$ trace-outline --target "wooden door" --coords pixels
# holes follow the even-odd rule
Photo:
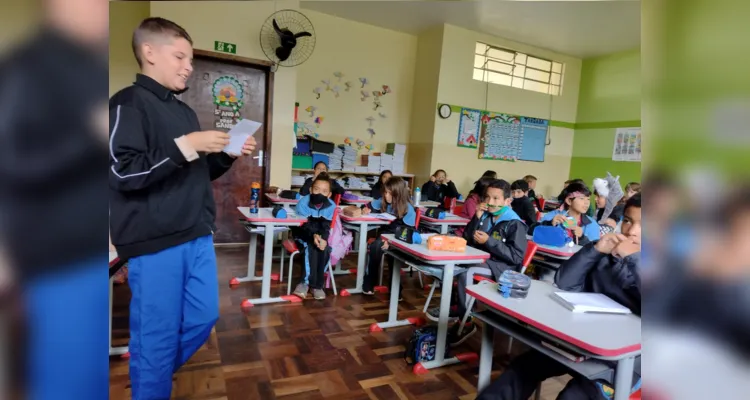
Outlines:
[[[202,129],[207,130],[213,129],[227,131],[242,117],[263,123],[261,130],[254,135],[258,144],[253,157],[239,157],[229,171],[213,182],[213,192],[216,205],[216,220],[217,230],[214,236],[215,243],[248,243],[249,235],[237,219],[241,216],[236,207],[248,205],[249,201],[251,182],[259,182],[265,188],[268,178],[268,163],[270,159],[271,114],[273,75],[267,63],[195,50],[194,71],[187,83],[189,90],[181,95],[180,99],[191,107],[197,114]]]

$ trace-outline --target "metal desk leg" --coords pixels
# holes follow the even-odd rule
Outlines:
[[[426,373],[428,369],[432,369],[454,364],[461,362],[467,362],[476,361],[478,355],[475,353],[467,353],[457,354],[453,357],[445,359],[445,352],[447,340],[448,320],[450,309],[451,294],[453,287],[453,282],[454,264],[446,264],[443,270],[443,281],[440,302],[440,315],[439,317],[435,359],[431,361],[417,363],[413,368],[414,374],[421,374]]]
[[[113,307],[113,284],[114,274],[109,280],[109,333],[108,337],[109,349],[109,356],[118,355],[122,355],[128,353],[128,346],[112,347],[112,329]]]
[[[250,232],[251,237],[249,242],[248,259],[248,266],[247,275],[243,277],[235,277],[230,280],[230,285],[236,285],[240,283],[262,280],[262,276],[256,276],[255,273],[257,242],[258,234]],[[266,229],[265,240],[266,252],[272,248],[273,238],[272,236],[273,232]],[[268,260],[271,261],[271,256],[268,256]],[[264,265],[265,263],[265,255],[264,257]]]
[[[350,274],[350,271],[347,269],[342,269],[341,266],[341,262],[339,262],[332,270],[333,274],[336,275],[346,275]]]
[[[366,247],[367,249],[367,223],[361,224],[359,235],[358,246],[360,250],[358,253],[356,287],[351,289],[345,289],[341,291],[341,296],[348,296],[352,294],[357,294],[362,292],[365,267],[367,252]],[[363,236],[362,232],[366,232]]]
[[[253,305],[275,303],[289,301],[302,301],[299,297],[293,295],[277,297],[271,297],[270,292],[272,268],[272,258],[273,250],[272,246],[274,238],[273,237],[273,232],[274,226],[270,224],[265,225],[264,244],[263,267],[261,297],[254,299],[244,299],[241,305],[244,308],[252,307]]]
[[[441,234],[446,235],[448,232],[448,228],[449,228],[447,224],[441,224],[440,231]]]
[[[389,317],[387,322],[375,323],[370,326],[370,332],[382,331],[384,329],[394,327],[410,325],[422,325],[425,321],[421,318],[409,318],[402,320],[397,320],[398,314],[398,303],[400,280],[400,270],[404,264],[400,259],[394,258],[394,272],[392,272],[392,284],[390,292]]]
[[[618,361],[615,373],[615,388],[614,400],[628,400],[630,396],[630,391],[632,387],[632,378],[634,367],[634,357],[629,357]]]
[[[480,393],[490,384],[493,357],[494,341],[494,337],[495,329],[489,324],[484,324],[482,328],[482,336],[480,354],[480,362],[479,367],[477,392]]]

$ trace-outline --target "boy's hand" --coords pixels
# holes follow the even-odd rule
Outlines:
[[[216,153],[221,152],[228,143],[230,136],[224,132],[212,130],[208,131],[200,131],[191,133],[185,136],[187,140],[193,149],[198,152]]]
[[[640,251],[640,246],[632,241],[627,239],[623,237],[623,240],[612,250],[612,254],[620,257],[624,258],[639,251]]]
[[[485,211],[486,212],[488,209],[488,204],[486,203],[480,203],[477,207],[475,214],[478,219],[481,218]]]
[[[434,176],[430,176],[430,180],[431,182],[435,182],[436,181],[436,177],[433,175]]]
[[[313,237],[314,244],[319,247],[319,243],[321,239],[320,235],[316,234],[314,234]]]
[[[555,215],[551,222],[553,226],[558,226],[556,225],[564,224],[567,220],[567,218],[561,214],[556,214],[558,215]]]
[[[387,250],[389,248],[389,244],[388,241],[384,240],[383,241],[381,248],[383,250]]]
[[[243,147],[241,151],[242,155],[239,155],[235,153],[226,153],[235,158],[240,156],[251,155],[254,150],[255,150],[256,146],[256,141],[253,136],[250,136],[243,145]]]
[[[362,209],[362,215],[366,215],[370,214],[371,210],[371,209],[366,206]]]
[[[627,239],[624,235],[612,233],[610,233],[601,237],[594,247],[598,252],[605,254],[611,254],[616,247],[622,242]]]
[[[583,233],[583,229],[579,226],[574,226],[576,227],[571,228],[571,230],[575,235],[578,238],[582,237]]]
[[[484,244],[488,241],[489,237],[489,236],[486,232],[480,231],[475,231],[474,235],[473,237],[475,242],[479,244]]]
[[[323,239],[321,238],[323,237],[318,237],[317,245],[320,250],[325,250],[325,249],[327,246],[327,241]]]
[[[445,179],[443,182],[445,184],[449,183],[451,181],[449,177],[448,179],[447,175]]]

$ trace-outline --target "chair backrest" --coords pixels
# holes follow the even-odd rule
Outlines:
[[[341,198],[341,194],[336,194],[334,197],[334,202],[336,206],[340,205]]]
[[[544,210],[545,202],[546,200],[544,198],[540,197],[538,198],[539,204],[539,205],[541,208],[542,209],[538,211],[542,211]]]
[[[543,216],[543,212],[541,211],[537,211],[536,216],[536,218],[537,222],[541,221],[541,220]]]
[[[450,212],[452,212],[453,208],[456,204],[456,198],[450,197],[445,197],[443,201],[443,208],[444,208]]]
[[[338,218],[338,216],[340,208],[337,206],[336,205],[332,218],[331,227],[332,229],[335,225],[336,221]]]
[[[419,208],[418,208],[414,211],[416,211],[415,228],[416,230],[419,226],[420,221],[421,217],[421,213],[422,214]]]
[[[462,205],[456,205],[451,212],[451,213],[455,215],[459,215],[463,212],[464,206]]]
[[[538,249],[538,245],[534,242],[532,241],[528,241],[527,246],[526,252],[523,259],[522,266],[522,267],[527,268],[530,264],[534,256]]]

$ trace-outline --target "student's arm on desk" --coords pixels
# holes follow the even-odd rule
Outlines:
[[[525,224],[518,220],[509,221],[504,233],[505,241],[499,240],[490,236],[485,245],[489,253],[510,265],[515,265],[520,266],[523,262],[523,258],[526,251],[528,241],[526,237],[527,231]]]
[[[598,251],[595,247],[593,243],[590,243],[583,247],[569,259],[561,264],[555,276],[555,283],[559,289],[567,291],[580,292],[585,290],[585,285],[587,276],[591,270],[595,268],[598,262],[608,255]]]

